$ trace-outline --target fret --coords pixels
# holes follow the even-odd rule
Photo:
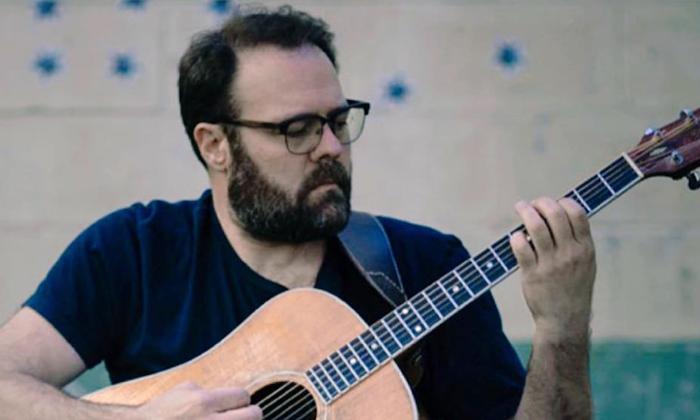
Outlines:
[[[349,386],[355,383],[356,379],[353,372],[347,365],[338,352],[334,352],[330,357],[330,360],[333,365],[341,374],[345,381]]]
[[[457,270],[458,269],[453,269],[452,272],[453,276],[466,288],[468,289],[467,285],[464,279],[461,275]]]
[[[386,358],[386,354],[381,350],[376,342],[372,341],[372,343],[366,340],[365,335],[369,333],[365,332],[357,338],[362,345],[366,348],[367,352],[372,358],[376,364],[376,365],[380,365]],[[385,357],[381,359],[374,353],[374,349],[379,349],[383,353]],[[373,349],[372,344],[375,344]]]
[[[376,366],[382,364],[377,358],[372,351],[372,350],[362,336],[360,336],[353,340],[353,341],[357,340],[362,346],[362,347],[365,351],[365,353],[369,354],[369,357],[371,357],[374,364],[374,366],[370,366],[368,365],[366,366],[373,370],[375,365]]]
[[[411,305],[409,300],[395,311],[399,312],[398,313],[400,318],[407,326],[411,331],[411,333],[415,336],[421,335],[424,331],[427,326],[418,315],[413,307]]]
[[[408,332],[408,333],[412,340],[415,336],[412,330],[412,328],[403,318],[398,312],[398,310],[393,311],[398,315],[396,317],[403,326]]]
[[[426,302],[428,306],[424,306],[426,314],[421,314],[431,327],[439,322],[443,317],[440,313],[438,309],[430,299],[424,290],[414,298],[417,301],[417,305],[421,305],[418,301],[422,300]]]
[[[411,342],[413,337],[400,320],[396,315],[394,311],[385,317],[386,324],[390,332],[392,332],[397,339],[400,344],[401,342],[402,347]]]
[[[641,172],[637,166],[632,160],[627,153],[622,153],[622,157],[628,165],[630,167],[634,170],[637,176],[634,178],[643,178],[644,174]]]
[[[317,377],[313,370],[307,370],[307,376],[314,387],[316,391],[318,391],[325,401],[327,402],[331,399],[329,396],[328,392]]]
[[[353,356],[350,360],[351,364],[360,364],[367,374],[368,373],[372,370],[364,363],[364,362],[361,357],[357,354],[355,347],[354,349],[351,342],[347,347],[348,347],[351,352],[352,352]]]
[[[494,252],[493,246],[490,246],[488,249],[502,267],[505,272],[509,271],[509,269],[501,259],[495,251]]]
[[[414,304],[413,299],[410,299],[406,301],[406,303],[414,313],[417,319],[422,322],[423,325],[428,326],[428,324],[424,317],[422,315],[418,310]]]
[[[423,330],[424,327],[427,328],[429,327],[428,323],[415,306],[412,301],[414,299],[411,299],[406,302],[412,313],[412,317],[413,316],[417,319],[420,326],[419,330]]]
[[[444,317],[449,315],[451,313],[457,308],[457,304],[452,299],[444,288],[439,281],[437,281],[427,289],[427,294],[432,301],[437,302],[437,306],[441,315]],[[438,297],[434,296],[434,294],[438,294]]]
[[[398,349],[390,351],[392,354],[396,354],[403,346],[398,338],[394,333],[386,322],[382,318],[381,323],[381,327],[384,328],[389,335],[389,337],[391,337],[393,341],[389,344],[383,343],[387,346],[386,347],[390,349],[391,347],[395,345]]]
[[[464,278],[470,294],[474,295],[480,292],[490,284],[486,276],[478,267],[474,260],[472,259],[464,262],[459,270],[462,272],[462,278]]]
[[[575,188],[568,194],[574,193],[574,197],[567,195],[568,198],[570,198],[574,199],[577,203],[583,207],[586,212],[587,213],[591,213],[591,209],[588,205],[583,199]]]
[[[601,172],[602,176],[615,191],[616,194],[621,193],[635,183],[638,179],[642,177],[641,173],[637,173],[638,169],[626,159],[626,155],[623,154],[620,158],[603,170]]]
[[[314,373],[319,379],[322,385],[323,385],[331,399],[335,397],[339,392],[337,388],[333,384],[326,374],[319,365],[315,365],[312,369]]]
[[[577,190],[580,196],[585,200],[592,212],[596,211],[600,206],[613,196],[613,195],[604,185],[598,176],[595,175],[582,184]]]
[[[373,351],[375,356],[380,362],[383,362],[392,355],[379,338],[371,328],[361,335],[366,343],[368,343],[371,351]]]
[[[478,263],[474,262],[472,262],[472,264],[473,266],[480,275],[482,279],[486,281],[489,285],[492,282],[482,269],[480,268]]]
[[[445,288],[441,282],[442,281],[438,281],[437,283],[442,290],[445,295],[449,300],[455,307],[455,308],[459,307],[459,305],[450,295],[450,294]]]
[[[353,376],[353,382],[355,382],[359,381],[360,377],[359,376],[351,366],[349,361],[347,359],[343,354],[344,353],[340,350],[333,354],[337,354],[341,359],[345,365],[347,368],[348,366],[348,370]]]
[[[347,360],[349,365],[353,371],[353,372],[358,378],[362,377],[367,373],[367,369],[359,362],[356,354],[350,349],[349,345],[346,345],[341,348],[339,352],[344,359]]]
[[[379,337],[379,341],[383,344],[389,354],[394,354],[398,353],[401,348],[401,342],[394,335],[386,324],[383,319],[381,319],[375,323],[372,329],[377,337]]]
[[[517,261],[512,251],[510,244],[510,234],[502,238],[495,243],[493,247],[500,259],[504,264],[507,267],[508,271],[512,270],[517,267]]]
[[[458,307],[465,303],[473,296],[471,292],[464,284],[460,282],[453,276],[449,276],[442,280],[441,281],[449,296],[456,302]]]
[[[606,186],[613,196],[615,195],[615,191],[607,182],[602,176],[600,173],[598,173],[596,174],[603,184]]]
[[[336,371],[328,360],[324,359],[320,364],[322,368],[327,374],[331,378],[332,382],[336,387],[341,392],[348,388],[348,384],[344,382],[339,372]]]
[[[473,260],[475,265],[486,278],[490,284],[495,282],[503,276],[507,272],[496,260],[495,262],[492,256],[492,252],[490,248],[476,256]]]
[[[367,370],[370,371],[376,367],[378,363],[365,345],[359,337],[358,337],[350,342],[350,346],[360,358]]]

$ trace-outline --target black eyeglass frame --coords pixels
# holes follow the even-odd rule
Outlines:
[[[214,124],[220,124],[238,126],[257,129],[267,129],[284,136],[287,149],[290,153],[302,155],[307,154],[315,148],[312,148],[308,151],[298,152],[291,150],[287,136],[289,126],[295,122],[313,117],[321,121],[321,128],[327,123],[335,135],[333,122],[335,117],[351,109],[359,108],[363,109],[365,117],[368,115],[371,106],[369,102],[350,99],[346,99],[347,105],[335,109],[329,112],[325,117],[321,115],[312,113],[306,113],[297,115],[278,123],[247,120],[236,120],[223,118]],[[360,136],[364,127],[364,121],[363,126],[356,138],[348,141],[343,141],[339,138],[341,144],[349,144],[357,140]]]

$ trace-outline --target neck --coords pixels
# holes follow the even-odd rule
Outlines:
[[[212,184],[212,193],[215,212],[220,225],[229,243],[243,262],[260,275],[270,280],[289,288],[304,287],[313,287],[325,254],[326,246],[326,241],[322,240],[299,243],[285,243],[259,240],[248,233],[236,217],[229,204],[226,188]]]

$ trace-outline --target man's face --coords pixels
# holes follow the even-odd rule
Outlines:
[[[262,240],[286,242],[301,242],[329,237],[335,234],[345,226],[350,212],[351,171],[350,148],[341,144],[326,125],[319,146],[308,154],[295,156],[287,150],[283,136],[266,130],[238,128],[239,140],[231,142],[232,167],[230,172],[228,190],[230,205],[236,219],[252,236]],[[299,114],[312,113],[323,115],[346,103],[334,68],[323,52],[313,46],[292,50],[283,50],[273,47],[264,47],[239,52],[238,72],[233,85],[240,111],[240,119],[270,122],[279,122]]]

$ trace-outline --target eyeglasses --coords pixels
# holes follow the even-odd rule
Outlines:
[[[223,119],[216,124],[224,124],[270,130],[284,136],[287,149],[293,154],[306,154],[312,151],[320,144],[324,127],[326,123],[342,145],[350,144],[359,138],[363,130],[366,117],[370,109],[370,103],[361,101],[347,99],[347,105],[330,111],[325,117],[317,114],[303,114],[292,117],[279,123],[263,122],[247,120],[231,120]]]

